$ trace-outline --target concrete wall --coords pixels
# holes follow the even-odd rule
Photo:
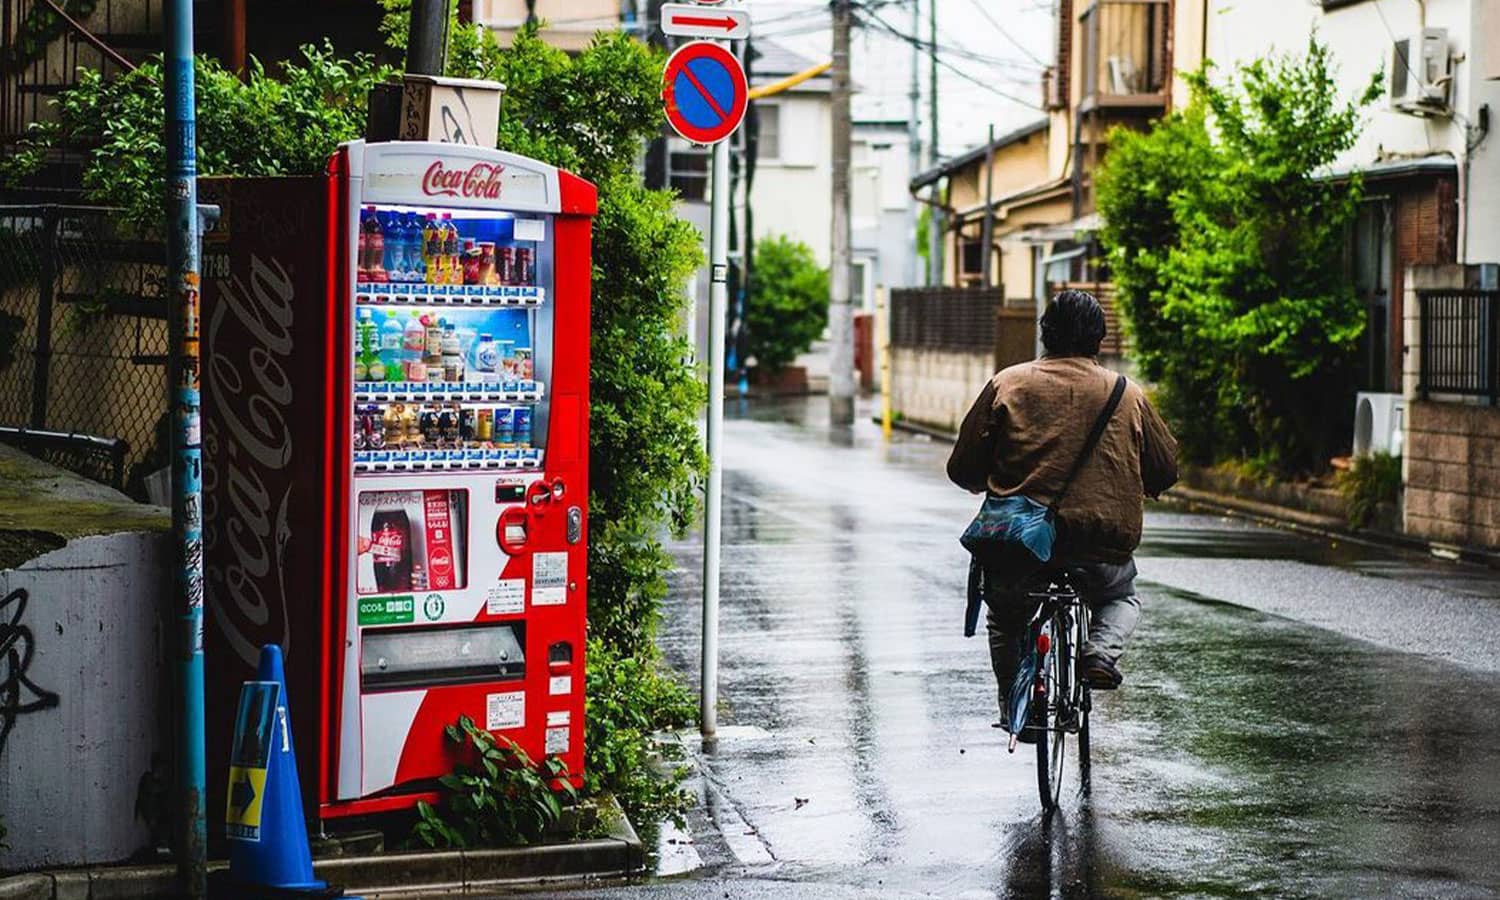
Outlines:
[[[137,812],[138,789],[147,787],[143,810],[153,809],[151,785],[168,783],[151,777],[154,755],[170,760],[170,747],[161,729],[167,717],[164,653],[173,635],[162,626],[163,599],[168,596],[169,555],[165,534],[134,532],[77,538],[0,576],[0,646],[5,646],[7,629],[20,651],[21,672],[10,659],[0,659],[0,697],[18,685],[21,712],[11,717],[0,707],[0,734],[10,722],[10,734],[0,740],[0,816],[8,830],[9,850],[0,850],[0,870],[121,861],[151,843],[151,832]],[[166,761],[153,767],[161,779],[171,779]],[[51,696],[56,705],[24,711]]]
[[[1460,546],[1500,548],[1500,409],[1455,403],[1415,402],[1407,406],[1406,480],[1404,522],[1408,533],[1431,541]]]
[[[901,420],[947,432],[956,432],[969,407],[984,385],[995,373],[993,355],[894,347],[892,351],[892,409]]]

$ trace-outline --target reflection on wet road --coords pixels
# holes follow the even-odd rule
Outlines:
[[[1145,616],[1124,665],[1124,689],[1097,697],[1092,796],[1078,797],[1073,766],[1063,813],[1046,826],[1039,820],[1031,754],[1007,755],[992,723],[994,690],[983,641],[960,636],[966,559],[955,538],[975,503],[942,478],[946,446],[907,438],[887,447],[867,424],[833,440],[814,401],[728,423],[721,652],[722,738],[705,746],[689,741],[701,765],[704,805],[694,819],[693,854],[706,865],[694,875],[620,890],[654,896],[1040,896],[1486,896],[1500,892],[1500,689],[1493,673],[1500,655],[1500,581],[1488,573],[1221,519],[1153,509],[1140,559]],[[663,621],[661,641],[670,663],[697,681],[700,547],[695,536],[672,547],[681,564]]]

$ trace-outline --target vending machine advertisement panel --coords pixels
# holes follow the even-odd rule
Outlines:
[[[590,228],[596,202],[592,185],[536,161],[492,150],[447,144],[355,142],[342,148],[333,165],[340,185],[335,297],[342,368],[333,386],[342,418],[335,494],[342,506],[328,608],[342,647],[328,668],[329,721],[324,816],[354,814],[407,805],[453,768],[456,757],[443,732],[461,716],[517,744],[533,758],[559,757],[577,782],[582,776],[586,536]]]

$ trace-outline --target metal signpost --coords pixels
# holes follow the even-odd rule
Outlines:
[[[717,646],[722,508],[722,430],[725,365],[725,320],[727,304],[729,198],[729,151],[725,141],[740,126],[748,106],[749,88],[740,61],[724,46],[708,41],[693,41],[674,51],[665,68],[663,94],[667,119],[677,133],[696,144],[713,144],[710,261],[709,389],[707,425],[708,478],[705,499],[705,535],[704,539],[702,665],[700,729],[704,737],[712,737],[716,730],[718,650]],[[667,35],[699,36],[705,24],[681,20],[701,17],[669,12],[663,7],[662,28]],[[730,8],[703,11],[705,19],[714,16],[745,17],[741,10]],[[672,4],[692,11],[696,8],[689,4]],[[742,37],[748,34],[748,17],[745,21]],[[736,32],[726,27],[724,37]]]

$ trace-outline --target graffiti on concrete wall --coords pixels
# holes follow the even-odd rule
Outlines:
[[[58,695],[41,687],[27,676],[36,648],[34,635],[23,622],[29,596],[26,590],[17,588],[0,600],[0,754],[19,716],[58,706]]]

